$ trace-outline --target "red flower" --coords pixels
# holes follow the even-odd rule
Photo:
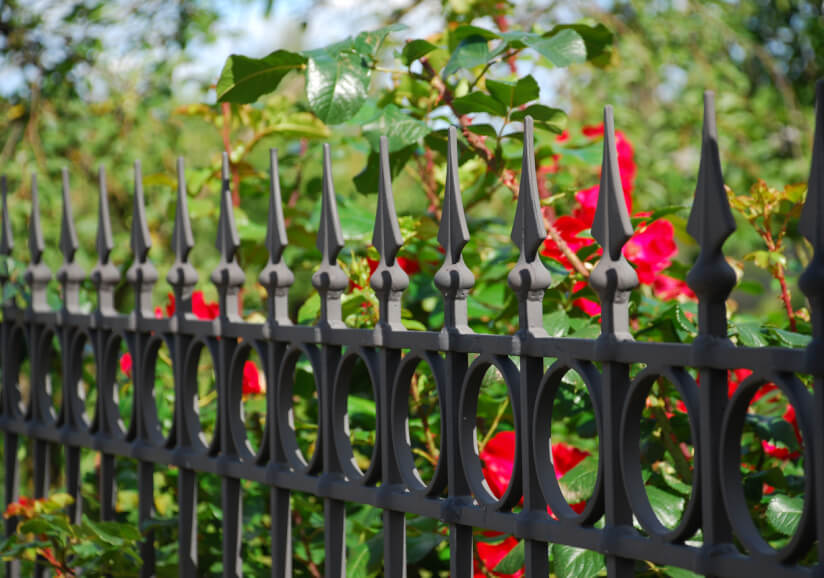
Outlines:
[[[263,393],[260,377],[260,373],[254,361],[248,360],[244,363],[242,386],[242,395],[255,395]]]
[[[206,302],[202,291],[195,291],[192,295],[192,311],[197,318],[205,320],[211,320],[216,318],[220,315],[219,304],[216,302]]]
[[[133,377],[132,376],[133,362],[131,354],[129,352],[125,352],[120,358],[119,362],[121,371],[129,378]]]
[[[656,296],[663,300],[671,300],[683,295],[690,299],[696,299],[696,295],[683,280],[679,280],[663,274],[660,274],[655,277],[653,289]]]
[[[487,482],[494,495],[502,497],[511,479],[515,455],[515,431],[506,431],[498,433],[487,442],[480,454],[483,465],[482,471]],[[517,545],[518,540],[512,537],[508,537],[496,544],[477,542],[478,557],[489,572],[496,576],[517,578],[523,575],[523,570],[510,574],[501,574],[493,571],[496,565]],[[564,443],[557,443],[552,446],[552,458],[558,480],[590,454],[589,453]],[[583,501],[570,506],[579,514],[587,503]],[[498,533],[488,532],[486,536],[494,536]]]
[[[591,238],[579,237],[579,233],[588,229],[590,225],[580,219],[570,216],[561,216],[555,220],[553,224],[562,239],[573,253],[577,253],[581,249],[594,243],[594,239]],[[574,268],[552,238],[548,236],[545,240],[541,254],[555,260],[571,271]],[[596,254],[600,254],[600,248]]]
[[[677,247],[674,241],[674,229],[672,223],[663,219],[658,219],[638,230],[624,247],[623,252],[627,259],[635,265],[637,275],[640,283],[650,285],[654,284],[656,275],[672,264],[671,258],[677,254]]]
[[[783,460],[797,459],[800,455],[800,451],[791,451],[785,447],[778,447],[762,439],[761,444],[764,451],[768,456]]]
[[[414,259],[402,257],[395,257],[398,264],[408,275],[412,275],[420,271],[420,262]],[[378,267],[381,261],[367,257],[366,259],[370,270],[370,278]]]

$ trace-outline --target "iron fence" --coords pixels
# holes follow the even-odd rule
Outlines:
[[[370,281],[380,303],[380,320],[374,330],[346,328],[341,319],[341,297],[349,282],[336,259],[344,244],[338,220],[328,145],[324,150],[322,209],[317,244],[323,260],[311,280],[321,299],[320,321],[312,327],[291,324],[286,295],[295,278],[281,257],[287,244],[274,151],[271,158],[271,189],[266,243],[270,259],[258,278],[269,294],[266,323],[247,323],[237,315],[239,291],[246,277],[235,256],[240,242],[233,217],[227,160],[225,156],[216,247],[222,257],[211,278],[219,293],[220,317],[213,322],[194,318],[190,299],[198,276],[188,258],[194,243],[188,218],[182,162],[178,164],[179,188],[172,244],[177,258],[167,276],[179,307],[170,318],[156,319],[150,298],[159,274],[149,259],[150,242],[139,167],[136,163],[131,247],[134,261],[125,276],[134,289],[136,308],[128,316],[115,311],[113,293],[120,275],[109,257],[113,247],[104,177],[101,173],[96,265],[90,274],[98,296],[96,311],[83,314],[78,304],[79,287],[87,275],[74,261],[78,247],[65,171],[60,248],[65,259],[57,274],[64,300],[59,311],[49,307],[45,292],[52,275],[45,263],[36,182],[32,186],[27,308],[4,303],[0,336],[6,503],[17,499],[20,436],[32,439],[35,494],[42,497],[48,491],[49,451],[64,449],[68,490],[77,500],[69,514],[80,519],[80,449],[100,452],[99,492],[103,519],[114,517],[115,459],[137,460],[140,521],[152,517],[154,469],[175,466],[179,469],[179,575],[197,576],[197,475],[218,474],[222,485],[223,576],[241,575],[242,479],[270,487],[272,576],[292,575],[290,491],[308,492],[324,500],[325,575],[345,575],[345,504],[353,502],[381,508],[385,575],[406,574],[406,513],[429,517],[447,523],[452,576],[473,574],[473,528],[504,532],[524,540],[526,577],[548,576],[548,543],[565,544],[604,553],[609,576],[631,576],[639,559],[718,576],[824,576],[824,566],[798,564],[817,540],[818,560],[824,559],[824,483],[824,387],[824,80],[817,85],[817,119],[809,190],[799,228],[816,251],[799,284],[811,304],[813,339],[806,349],[736,347],[728,340],[725,302],[737,279],[721,250],[735,226],[722,181],[712,94],[707,92],[699,177],[687,229],[702,249],[687,281],[699,298],[699,334],[692,344],[635,342],[629,333],[628,298],[638,279],[621,250],[633,233],[619,179],[611,108],[607,107],[600,192],[592,234],[605,252],[589,278],[602,303],[602,333],[596,340],[549,337],[542,325],[542,297],[551,280],[537,253],[546,235],[538,199],[531,118],[525,119],[522,179],[511,239],[521,254],[507,279],[518,300],[519,330],[511,335],[476,334],[467,325],[467,297],[475,282],[461,255],[470,240],[461,202],[455,128],[449,131],[447,180],[438,239],[446,257],[433,281],[444,297],[444,328],[439,332],[406,330],[401,323],[401,298],[409,280],[395,259],[402,242],[395,213],[386,143],[382,140],[378,203],[372,241],[381,259]],[[740,439],[749,401],[764,382],[774,382],[796,409],[803,443],[805,504],[795,536],[775,550],[757,532],[744,497],[740,468]],[[680,522],[672,529],[656,517],[645,492],[639,457],[639,423],[647,394],[658,376],[671,380],[685,403],[695,448],[693,488]],[[565,372],[579,373],[591,398],[599,435],[599,468],[593,494],[580,514],[564,500],[553,467],[549,443],[553,403]],[[505,381],[513,405],[516,445],[515,469],[506,492],[498,499],[484,481],[476,437],[477,401],[484,373],[495,367]],[[408,430],[408,385],[418,363],[427,364],[436,380],[442,423],[439,462],[428,484],[416,472]],[[376,436],[369,469],[362,471],[353,458],[346,412],[352,365],[360,360],[367,368],[377,409]],[[304,456],[297,443],[292,412],[292,375],[301,355],[312,363],[319,403],[319,437],[311,460]],[[242,366],[253,349],[261,359],[268,386],[265,439],[256,454],[247,443],[241,404]],[[213,359],[218,399],[217,424],[211,445],[204,443],[197,408],[197,357],[205,348]],[[171,354],[176,394],[171,434],[162,435],[154,395],[154,363],[164,341]],[[114,384],[120,342],[124,340],[133,359],[134,402],[128,429],[120,420]],[[77,386],[83,346],[93,345],[98,395],[93,417],[87,420]],[[55,336],[59,339],[64,389],[60,411],[53,411],[44,362]],[[4,183],[0,255],[9,256],[13,247]],[[754,372],[728,401],[728,369],[747,368]],[[150,532],[141,546],[144,577],[154,574],[154,543]],[[26,357],[31,368],[29,401],[24,407],[18,375]],[[813,374],[816,388],[812,394],[796,375]],[[629,372],[633,363],[647,366],[635,378]],[[6,575],[19,576],[20,566],[9,563]],[[0,285],[9,282],[8,270],[1,271]],[[701,387],[686,369],[697,369]],[[688,542],[700,529],[703,542]]]

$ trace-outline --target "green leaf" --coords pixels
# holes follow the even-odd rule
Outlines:
[[[384,40],[391,32],[403,30],[407,26],[397,23],[373,30],[359,33],[352,43],[354,50],[363,55],[374,59]]]
[[[349,576],[366,576],[369,561],[370,553],[368,545],[364,542],[348,549],[347,556],[347,570],[346,574]]]
[[[559,481],[563,496],[569,504],[576,504],[589,498],[595,485],[597,479],[598,467],[598,458],[589,455],[573,468],[565,473]],[[568,371],[568,375],[574,373]]]
[[[405,45],[402,51],[402,59],[405,65],[409,65],[414,61],[428,54],[437,48],[437,46],[424,39],[415,39]]]
[[[358,191],[363,194],[368,194],[377,193],[380,160],[378,151],[371,151],[367,161],[367,165],[354,177],[353,181]],[[393,179],[399,174],[415,152],[415,145],[390,153],[390,169]]]
[[[597,66],[604,66],[609,63],[614,39],[614,33],[601,23],[593,26],[582,24],[567,24],[557,26],[553,28],[552,32],[568,29],[574,31],[582,37],[586,47],[586,58]]]
[[[505,33],[501,35],[513,48],[520,48],[527,47],[533,49],[552,63],[555,67],[565,67],[571,64],[586,61],[587,57],[587,51],[585,41],[578,32],[570,29],[555,29],[546,35],[516,31]]]
[[[784,494],[775,494],[770,500],[766,512],[767,520],[770,526],[775,530],[786,536],[792,536],[795,532],[800,521],[804,505],[804,499],[800,497],[791,497]]]
[[[540,89],[538,83],[531,75],[527,75],[514,83],[497,81],[490,79],[486,81],[486,88],[494,98],[505,105],[509,108],[513,108],[518,107],[530,101],[538,99],[540,95]]]
[[[444,540],[444,536],[436,533],[424,533],[417,536],[411,536],[407,538],[407,564],[414,564],[420,561]]]
[[[480,37],[487,41],[502,37],[504,35],[500,35],[492,31],[477,26],[469,25],[461,25],[450,33],[450,46],[453,48],[467,38],[475,36]]]
[[[361,55],[349,51],[335,52],[329,49],[322,49],[310,52],[306,72],[306,90],[310,106],[319,119],[328,124],[339,124],[353,117],[365,102],[372,72],[364,63]]]
[[[692,572],[688,570],[671,566],[663,566],[661,569],[665,571],[667,576],[671,578],[700,578],[701,575]]]
[[[315,322],[320,312],[320,296],[314,291],[309,298],[303,303],[298,312],[298,324],[311,324]]]
[[[661,523],[669,528],[673,528],[679,523],[685,500],[682,498],[669,493],[654,486],[646,486],[647,496],[654,513]]]
[[[366,129],[364,135],[370,143],[373,151],[379,151],[380,136],[386,136],[388,140],[389,152],[394,152],[416,143],[432,131],[427,124],[402,111],[395,104],[390,104],[383,111],[381,116]]]
[[[253,102],[263,95],[274,91],[284,76],[289,72],[303,67],[306,62],[306,58],[300,54],[282,50],[278,50],[263,58],[255,59],[240,55],[230,55],[225,64],[216,87],[218,101],[236,103],[240,104]]]
[[[489,124],[473,124],[466,127],[472,133],[494,138],[497,137],[497,132],[493,126]]]
[[[606,568],[603,555],[594,551],[558,544],[551,544],[551,554],[554,562],[553,567],[555,575],[559,578],[588,578],[596,576],[604,572]]]
[[[453,107],[459,115],[482,112],[498,116],[505,116],[507,112],[506,108],[500,101],[485,93],[477,91],[458,98],[453,101]]]
[[[763,347],[767,345],[767,343],[761,334],[760,329],[756,324],[738,324],[736,326],[739,342],[746,347]]]
[[[543,323],[546,330],[550,337],[563,337],[569,330],[569,318],[567,312],[564,310],[558,310],[543,316]]]
[[[525,555],[524,544],[523,540],[520,540],[506,555],[494,568],[494,572],[502,574],[514,574],[521,570],[524,566]]]
[[[806,335],[794,332],[776,328],[771,328],[770,330],[779,340],[784,345],[788,347],[806,347],[812,339],[811,335]]]
[[[485,65],[490,59],[490,52],[487,40],[481,36],[470,36],[462,41],[452,54],[442,72],[442,76],[446,78],[461,69],[470,69],[481,65]]]
[[[513,121],[523,120],[527,115],[532,116],[536,126],[557,133],[561,133],[567,121],[567,115],[563,110],[546,106],[541,104],[532,104],[525,109],[514,111],[510,117]]]

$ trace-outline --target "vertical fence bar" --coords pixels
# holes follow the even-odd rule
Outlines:
[[[240,304],[239,293],[246,277],[238,263],[236,254],[241,242],[234,221],[231,187],[231,177],[228,155],[224,152],[222,162],[222,187],[220,199],[220,210],[216,246],[221,255],[219,264],[210,277],[218,292],[220,315],[220,334],[224,334],[224,328],[241,320],[239,313]],[[231,364],[237,347],[237,339],[221,335],[216,344],[217,351],[216,362],[218,394],[218,426],[215,435],[219,441],[219,447],[212,450],[225,461],[238,461],[242,445],[238,439],[233,417],[241,402],[239,393],[232,390]],[[223,577],[228,578],[242,577],[241,544],[242,502],[242,491],[239,478],[223,475],[221,481],[221,494],[223,517]]]
[[[2,352],[2,390],[0,390],[0,402],[3,420],[21,418],[14,389],[18,381],[17,368],[19,363],[12,355],[9,315],[14,308],[14,301],[6,304],[5,295],[5,286],[10,279],[10,264],[14,243],[7,198],[7,179],[3,175],[0,179],[0,192],[2,203],[2,221],[0,221],[0,297],[3,313],[2,325],[0,323],[0,352]],[[4,497],[6,506],[18,499],[19,483],[19,471],[17,455],[18,449],[18,435],[9,431],[4,431]],[[5,563],[5,575],[9,578],[20,578],[20,562],[15,560]],[[13,534],[17,524],[17,519],[13,517],[5,520],[5,536]]]
[[[46,288],[52,277],[51,270],[41,261],[45,248],[40,219],[39,198],[36,175],[32,175],[31,195],[32,211],[29,226],[29,248],[31,261],[25,275],[26,281],[30,288],[30,301],[28,312],[31,317],[50,310],[46,297]],[[46,381],[50,344],[45,342],[47,335],[43,325],[33,320],[29,326],[31,385],[29,418],[35,423],[44,424],[53,424],[54,420]],[[49,488],[50,444],[45,440],[35,437],[33,454],[34,498],[45,498]],[[39,561],[35,568],[35,577],[44,576],[46,567]]]
[[[147,413],[153,410],[153,383],[148,380],[152,373],[147,374],[148,350],[151,333],[144,328],[144,319],[153,318],[152,301],[152,289],[158,278],[157,270],[147,257],[152,245],[147,223],[140,162],[136,160],[134,168],[134,191],[133,216],[131,232],[131,246],[134,262],[127,272],[127,280],[134,288],[135,302],[130,348],[133,360],[133,406],[128,439],[143,444],[158,445],[162,443],[159,432],[148,426]],[[137,468],[138,498],[138,517],[141,527],[153,517],[154,489],[153,483],[154,463],[138,458]],[[148,578],[154,575],[155,564],[154,531],[147,531],[139,549],[142,561],[141,576]]]
[[[187,373],[187,361],[191,351],[192,337],[181,332],[181,327],[191,315],[192,291],[198,281],[198,275],[188,259],[194,243],[188,211],[184,164],[184,159],[180,156],[177,160],[177,177],[178,183],[175,222],[172,238],[175,260],[166,277],[168,283],[172,287],[176,305],[171,350],[175,387],[175,400],[174,423],[171,440],[174,447],[183,453],[200,450],[198,435],[199,424],[197,412],[194,406],[197,394],[196,377]],[[196,578],[198,570],[198,559],[197,476],[192,469],[181,467],[178,477],[178,501],[179,507],[178,530],[178,575],[185,578]]]
[[[341,310],[341,295],[348,285],[348,278],[337,262],[337,256],[345,244],[339,222],[332,176],[331,158],[329,144],[324,144],[322,203],[318,235],[316,244],[322,255],[321,265],[312,277],[312,284],[319,293],[321,304],[320,328],[322,332],[344,327]],[[338,478],[342,475],[331,432],[334,426],[332,398],[335,372],[341,355],[341,347],[324,344],[321,353],[321,375],[316,377],[319,381],[319,413],[321,420],[318,445],[315,451],[321,451],[323,459],[323,477]],[[324,573],[327,578],[343,578],[346,573],[345,516],[345,502],[324,496],[325,534],[325,554]]]
[[[397,219],[393,197],[387,137],[382,136],[380,140],[380,160],[377,207],[372,242],[380,257],[378,265],[369,282],[378,297],[380,313],[379,322],[375,330],[386,341],[392,332],[404,329],[401,319],[402,303],[402,294],[409,284],[409,278],[397,262],[396,257],[403,241]],[[383,347],[381,351],[380,377],[376,389],[376,407],[380,407],[379,448],[382,470],[382,484],[391,487],[403,482],[393,450],[391,420],[391,393],[401,356],[400,349]],[[405,512],[383,509],[384,576],[402,578],[406,577],[406,521]]]
[[[285,344],[277,340],[278,327],[291,325],[288,312],[288,291],[294,280],[294,275],[281,257],[288,244],[283,211],[276,149],[270,149],[270,193],[266,241],[269,257],[267,264],[259,275],[259,283],[267,289],[269,337],[265,367],[267,375],[267,389],[266,456],[270,467],[275,467],[278,462],[283,463],[286,457],[282,455],[280,437],[276,425],[277,415],[276,406],[278,385],[276,380],[286,348]],[[289,578],[292,574],[292,550],[290,493],[288,489],[272,486],[270,492],[272,578]]]
[[[693,204],[686,230],[700,245],[699,257],[687,277],[687,282],[699,298],[698,336],[693,344],[698,357],[720,347],[733,347],[727,336],[726,300],[735,285],[736,277],[734,270],[726,261],[722,251],[723,244],[736,228],[725,190],[718,147],[713,92],[706,91],[704,97],[704,122],[699,173]],[[700,418],[697,444],[701,475],[696,491],[700,491],[702,514],[703,549],[708,560],[732,547],[732,533],[722,498],[719,462],[721,427],[728,398],[728,370],[699,367],[700,382],[699,395]]]
[[[631,237],[633,232],[620,179],[615,143],[612,106],[606,106],[604,113],[604,152],[598,202],[592,226],[592,235],[603,249],[603,255],[590,275],[590,284],[599,295],[602,309],[601,320],[601,334],[597,341],[599,355],[603,360],[603,414],[604,418],[601,456],[605,485],[605,527],[607,547],[606,558],[608,575],[612,577],[634,576],[634,561],[612,554],[611,540],[627,528],[632,528],[633,514],[627,498],[621,470],[619,441],[621,437],[620,425],[622,411],[630,382],[628,364],[611,361],[614,350],[621,342],[633,340],[629,330],[628,306],[631,290],[638,285],[637,275],[622,253],[623,246]]]
[[[542,337],[547,335],[543,325],[543,295],[551,282],[550,273],[541,262],[538,251],[546,236],[540,205],[535,164],[533,122],[531,115],[524,118],[524,140],[521,179],[515,217],[511,234],[511,239],[520,252],[519,260],[508,276],[508,284],[517,295],[519,312],[519,329],[518,334],[522,344],[534,337]],[[520,425],[520,449],[523,466],[523,489],[524,507],[527,517],[537,514],[542,517],[546,510],[546,502],[541,491],[536,468],[532,427],[533,414],[538,388],[543,377],[544,363],[541,357],[520,355]],[[527,578],[545,577],[549,574],[547,542],[525,539],[525,571]]]
[[[814,424],[815,440],[803,440],[807,443],[813,443],[814,468],[818,480],[824,479],[824,409],[824,79],[820,79],[816,85],[816,111],[815,132],[807,196],[799,224],[799,232],[812,243],[814,251],[813,257],[800,279],[800,288],[809,300],[813,337],[807,349],[807,364],[814,376],[814,398],[816,419]],[[816,487],[815,503],[818,534],[818,553],[819,565],[824,559],[824,486],[819,482]]]
[[[442,418],[441,440],[443,451],[439,459],[446,460],[448,504],[444,511],[449,513],[458,512],[461,506],[472,502],[471,492],[462,467],[457,439],[460,391],[468,365],[468,354],[454,350],[451,346],[452,339],[459,335],[473,333],[468,324],[466,296],[475,283],[474,276],[463,261],[462,252],[470,238],[464,212],[458,175],[457,131],[452,125],[448,130],[447,171],[441,219],[437,239],[444,252],[444,263],[434,277],[434,285],[442,293],[444,301],[444,325],[440,335],[446,351],[446,394],[443,403],[445,414]],[[454,578],[470,578],[473,574],[473,539],[471,526],[460,524],[457,515],[449,519],[450,575]]]
[[[92,337],[94,346],[98,397],[94,421],[91,428],[93,435],[103,439],[112,438],[120,434],[114,393],[115,383],[115,370],[114,366],[116,354],[110,347],[110,332],[101,327],[106,317],[110,317],[116,314],[114,306],[114,289],[120,279],[119,271],[109,260],[113,242],[109,212],[105,171],[101,165],[98,174],[98,225],[96,241],[96,248],[98,259],[91,273],[91,280],[97,290],[97,307],[93,315]],[[100,456],[99,484],[100,514],[102,521],[114,520],[116,480],[114,455],[102,452]]]
[[[71,316],[80,314],[79,295],[80,285],[86,278],[85,272],[75,261],[75,254],[78,248],[78,242],[73,217],[70,193],[68,168],[62,168],[62,195],[63,199],[60,247],[64,261],[57,273],[57,278],[62,288],[63,306],[60,315],[63,319],[63,325],[60,330],[63,376],[63,395],[60,422],[62,427],[71,431],[82,431],[84,421],[82,417],[84,409],[77,388],[81,372],[79,354],[75,349],[78,330],[69,320]],[[68,508],[70,520],[76,524],[80,523],[82,516],[81,474],[80,461],[80,447],[68,444],[65,449],[66,465],[66,484],[68,493],[73,497],[73,502]]]

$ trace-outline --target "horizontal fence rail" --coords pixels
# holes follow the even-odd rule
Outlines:
[[[699,336],[690,344],[634,342],[630,334],[628,304],[638,277],[621,252],[633,231],[621,187],[611,107],[606,108],[600,195],[591,234],[605,251],[589,278],[602,303],[602,334],[595,340],[551,337],[544,331],[542,298],[551,280],[537,253],[546,235],[538,197],[531,117],[524,120],[523,169],[511,239],[521,254],[507,279],[518,300],[519,330],[511,335],[476,334],[468,326],[467,299],[475,281],[461,254],[469,239],[458,178],[456,130],[449,129],[447,176],[439,238],[445,261],[433,280],[444,300],[444,328],[439,332],[406,330],[401,323],[401,299],[410,281],[396,260],[402,241],[394,207],[386,139],[382,139],[377,211],[372,242],[381,258],[370,282],[379,300],[380,320],[373,330],[347,328],[342,321],[341,297],[349,282],[336,257],[345,246],[337,212],[328,144],[324,149],[322,207],[317,243],[323,260],[311,280],[321,299],[320,321],[314,326],[293,325],[288,316],[287,293],[295,278],[282,258],[287,244],[275,152],[271,156],[271,188],[266,246],[270,257],[258,280],[268,291],[268,315],[265,323],[244,322],[238,314],[239,291],[246,278],[235,257],[240,243],[233,216],[228,158],[224,155],[216,245],[221,259],[211,278],[219,295],[219,318],[207,322],[192,315],[192,295],[198,276],[188,257],[194,245],[188,214],[182,161],[178,162],[179,189],[172,241],[176,259],[167,276],[178,307],[168,318],[155,318],[150,295],[159,275],[149,258],[151,242],[145,213],[140,164],[136,163],[131,247],[134,262],[125,274],[135,293],[135,311],[123,315],[113,308],[119,269],[109,260],[113,245],[104,174],[100,175],[97,263],[90,275],[98,295],[96,311],[82,313],[77,296],[87,274],[74,262],[78,244],[73,224],[67,172],[63,173],[62,265],[57,273],[63,298],[61,310],[52,310],[45,297],[52,273],[45,264],[36,180],[32,181],[27,307],[3,304],[0,343],[2,386],[0,428],[5,436],[5,500],[9,503],[18,497],[18,448],[24,437],[34,440],[34,490],[39,497],[47,493],[49,454],[64,447],[68,490],[77,499],[70,516],[80,519],[80,448],[100,451],[100,499],[103,519],[114,518],[115,459],[136,459],[140,521],[152,518],[155,468],[178,467],[180,576],[198,576],[197,531],[197,474],[217,474],[222,484],[223,576],[241,576],[242,479],[270,486],[272,577],[292,575],[290,491],[306,492],[323,499],[326,576],[344,576],[346,570],[345,503],[369,504],[382,510],[385,575],[406,575],[406,513],[447,522],[452,576],[473,576],[473,528],[503,532],[524,540],[526,577],[548,576],[548,543],[565,544],[604,553],[609,576],[632,576],[637,559],[718,576],[821,576],[823,567],[797,563],[817,541],[818,560],[824,560],[824,411],[824,83],[818,82],[815,140],[808,194],[799,228],[816,251],[800,283],[811,304],[813,339],[806,350],[735,347],[727,337],[726,301],[737,280],[721,249],[735,227],[723,183],[711,92],[707,94],[699,176],[687,228],[702,250],[687,279],[699,300]],[[774,382],[796,409],[803,443],[805,504],[796,535],[777,551],[761,538],[749,514],[741,483],[740,439],[749,400],[766,381]],[[691,497],[676,528],[665,527],[650,507],[640,470],[638,426],[647,394],[658,376],[669,378],[684,399],[695,448],[695,475]],[[553,403],[563,375],[570,370],[583,377],[595,413],[600,443],[598,480],[584,510],[578,514],[563,500],[549,449]],[[482,379],[488,368],[497,368],[506,383],[514,411],[516,458],[510,485],[499,499],[484,481],[476,436],[477,401]],[[408,431],[408,386],[418,363],[429,365],[436,382],[442,421],[439,464],[427,485],[416,472]],[[369,469],[362,472],[353,458],[346,413],[350,367],[360,359],[368,369],[377,409],[376,436]],[[301,355],[312,364],[319,403],[318,442],[310,460],[298,448],[292,413],[292,373]],[[267,384],[266,429],[261,449],[254,453],[246,439],[241,396],[243,365],[253,350],[260,356]],[[204,348],[213,360],[217,387],[217,423],[211,445],[204,442],[197,410],[197,357]],[[168,437],[161,432],[154,393],[154,366],[161,342],[170,350],[175,386],[174,421]],[[125,342],[133,360],[133,407],[128,429],[121,423],[114,383],[120,343]],[[93,345],[98,395],[93,415],[87,418],[77,386],[84,343]],[[44,364],[56,335],[60,344],[64,388],[60,410],[54,412]],[[0,255],[10,257],[13,245],[3,180]],[[754,372],[728,401],[727,371],[740,367]],[[144,577],[154,574],[154,543],[150,533],[141,545]],[[30,360],[30,395],[24,406],[19,381],[24,359]],[[812,374],[816,388],[811,394],[795,374]],[[9,563],[6,576],[19,576],[20,566]],[[9,269],[0,269],[0,286],[9,282]],[[631,379],[632,364],[647,366]],[[700,529],[703,543],[688,542]],[[5,531],[14,532],[15,519],[9,519]],[[700,387],[686,368],[698,371]]]

